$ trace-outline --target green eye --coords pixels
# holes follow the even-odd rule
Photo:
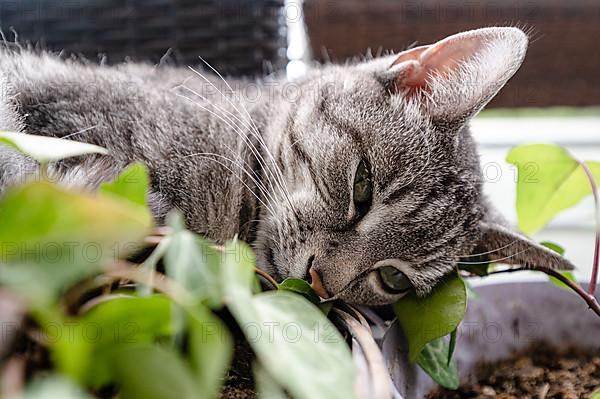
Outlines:
[[[390,291],[397,293],[402,293],[407,291],[413,288],[412,284],[405,274],[400,271],[394,267],[390,266],[384,266],[379,269],[379,273],[384,286]]]
[[[362,159],[358,166],[355,174],[353,192],[353,200],[356,208],[359,214],[362,215],[368,211],[372,202],[372,177],[368,165]]]

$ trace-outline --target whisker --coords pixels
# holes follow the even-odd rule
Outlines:
[[[519,255],[532,249],[533,248],[527,248],[525,249],[505,257],[493,260],[494,263],[513,258],[514,257]],[[477,262],[460,262],[460,263],[472,265],[485,264],[490,263],[486,261],[479,261]]]
[[[240,176],[236,174],[234,170],[233,170],[223,163],[216,159],[210,156],[220,156],[219,154],[207,153],[196,153],[194,154],[190,154],[183,157],[186,158],[195,156],[199,156],[213,161],[217,163],[225,168],[233,174],[233,176],[237,178],[256,198],[271,214],[275,214],[273,208],[265,203],[243,180]],[[232,162],[234,162],[226,157],[222,157]]]
[[[272,178],[277,180],[277,177],[272,173],[260,151],[257,150],[253,143],[249,139],[248,143],[262,166],[271,176],[266,176],[267,179]],[[242,120],[236,117],[235,114],[225,111],[228,113],[239,122],[243,124],[250,129],[250,133],[254,136],[265,150],[268,151],[268,148],[262,139],[262,137],[253,130],[255,127],[246,120]],[[222,97],[242,116],[240,111],[218,87],[198,71],[191,67],[187,67],[192,71],[217,90]],[[186,88],[201,98],[205,99],[207,101],[205,97],[184,86]],[[229,89],[233,91],[233,89],[228,85]],[[276,187],[280,188],[276,183]],[[282,191],[285,196],[286,193]],[[258,132],[257,128],[256,132]]]
[[[266,165],[262,156],[259,151],[251,140],[247,137],[241,133],[241,126],[237,124],[232,120],[225,115],[222,115],[225,117],[233,124],[238,128],[234,130],[243,141],[248,144],[251,151],[258,161],[261,166],[261,168],[266,169]],[[205,101],[210,105],[217,110],[230,115],[238,121],[241,122],[234,114],[218,106],[210,101],[205,97],[193,90],[187,87],[182,85],[181,87],[189,91],[200,98]]]
[[[96,128],[99,125],[95,125],[81,130],[70,134],[62,137],[60,138],[66,139],[76,135],[81,134]]]
[[[270,201],[276,202],[272,195],[262,183],[258,179],[253,177],[249,173],[243,165],[239,165],[244,171],[253,181],[265,196],[270,197]],[[230,124],[219,115],[213,112],[207,108],[202,105],[183,95],[177,93],[177,95],[186,99],[194,104],[210,113],[214,116],[218,118],[229,126],[237,132],[235,129],[235,127]],[[228,146],[227,148],[235,155],[236,155]],[[230,158],[222,157],[228,160],[233,162]],[[219,154],[207,153],[220,156]]]
[[[519,242],[519,240],[515,240],[505,245],[489,251],[479,253],[466,255],[460,255],[460,257],[465,258],[475,257],[494,253],[509,247]],[[460,262],[463,263],[467,263],[465,262]]]
[[[241,106],[249,120],[249,121],[255,132],[255,136],[264,147],[267,154],[271,159],[275,171],[279,178],[279,184],[284,193],[285,196],[291,207],[294,208],[290,198],[290,194],[285,184],[285,180],[281,171],[268,147],[261,136],[259,131],[250,114],[246,108],[243,103],[240,103]],[[233,94],[234,91],[229,84],[217,70],[209,63],[201,57],[198,58],[203,62],[222,80]],[[224,96],[227,101],[241,114],[238,108],[225,96]],[[223,97],[223,93],[217,88],[213,85],[220,93]],[[195,72],[201,76],[206,80],[202,75],[195,71]]]
[[[256,184],[260,191],[266,197],[268,197],[269,201],[273,202],[273,203],[277,202],[274,196],[262,182],[259,177],[253,170],[252,172],[254,176],[253,178],[249,172],[245,170],[245,172],[252,180]],[[245,169],[243,165],[248,163],[245,162],[241,163],[235,162],[241,168]],[[231,153],[235,155],[235,153],[228,145],[224,145]],[[232,162],[234,161],[226,157],[220,156]],[[238,155],[237,158],[241,158]],[[217,153],[213,155],[218,155]]]

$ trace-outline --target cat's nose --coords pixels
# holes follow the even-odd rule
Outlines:
[[[311,282],[310,286],[321,298],[326,299],[330,298],[331,296],[327,291],[324,286],[321,279],[320,274],[312,267],[310,267],[309,271],[310,279],[311,277]]]

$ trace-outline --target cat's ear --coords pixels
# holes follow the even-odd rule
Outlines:
[[[502,224],[487,220],[480,222],[481,239],[470,258],[465,259],[467,263],[471,261],[478,263],[482,261],[500,263],[514,265],[520,265],[524,267],[541,267],[559,270],[570,270],[574,269],[573,264],[561,255],[539,244],[530,238]]]
[[[475,114],[493,98],[519,68],[525,56],[528,42],[526,34],[517,28],[508,27],[486,28],[460,33],[446,38],[434,44],[415,48],[399,53],[386,73],[390,79],[392,92],[417,96],[434,119],[451,120],[467,119]]]

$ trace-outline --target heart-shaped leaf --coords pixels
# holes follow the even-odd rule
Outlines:
[[[577,204],[585,197],[591,193],[591,187],[587,176],[577,161],[566,150],[559,146],[547,144],[533,144],[531,145],[523,145],[513,148],[507,156],[507,161],[517,167],[518,171],[517,194],[517,215],[520,229],[527,234],[532,234],[538,231],[559,213]],[[600,162],[585,162],[596,180],[600,185]]]
[[[301,279],[293,278],[289,278],[280,283],[277,289],[293,292],[303,296],[311,302],[316,305],[320,305],[321,301],[320,298],[314,291],[307,282]]]
[[[101,147],[95,145],[64,139],[13,132],[8,132],[0,131],[0,143],[7,145],[25,154],[41,163],[45,163],[59,160],[71,157],[89,154],[108,154],[107,150]]]
[[[458,275],[454,275],[440,283],[431,294],[423,298],[419,298],[413,293],[406,296],[394,305],[394,310],[399,322],[403,329],[408,341],[409,349],[409,359],[414,362],[427,343],[436,339],[447,335],[456,329],[463,318],[466,310],[467,297],[465,284]]]
[[[356,396],[353,387],[353,365],[350,352],[342,336],[335,327],[316,306],[295,294],[284,292],[264,292],[253,297],[248,307],[235,305],[232,311],[241,325],[246,336],[262,365],[276,381],[296,398],[330,398],[335,397],[352,398]]]
[[[251,289],[254,273],[255,257],[245,244],[236,243],[228,245],[225,249],[225,259],[223,263],[223,280],[226,303],[256,354],[260,364],[274,381],[297,399],[331,398],[335,397],[352,398],[356,396],[353,387],[354,374],[350,352],[340,333],[317,307],[302,297],[284,290],[266,292],[252,296]]]

